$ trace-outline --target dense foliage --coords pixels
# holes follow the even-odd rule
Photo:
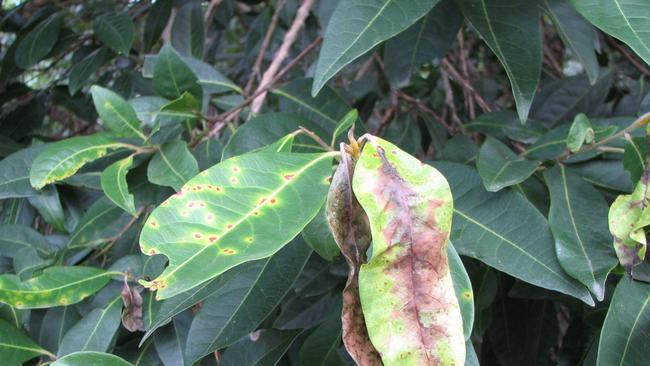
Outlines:
[[[650,92],[644,79],[650,75],[650,3],[646,0],[273,0],[33,1],[2,2],[0,88],[0,359],[1,365],[347,365],[645,365],[650,351],[650,267],[645,259],[650,213],[650,162],[649,153]]]

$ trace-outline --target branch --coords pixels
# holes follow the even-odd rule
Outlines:
[[[465,89],[471,93],[476,100],[479,105],[484,112],[492,112],[492,109],[483,98],[464,77],[462,77],[458,71],[452,65],[447,58],[444,58],[442,62],[443,68]]]
[[[253,100],[251,110],[252,113],[258,113],[264,102],[267,94],[267,90],[272,83],[281,65],[287,57],[291,47],[295,41],[300,30],[303,26],[306,19],[313,4],[314,0],[304,0],[297,12],[293,22],[286,34],[280,47],[274,56],[273,60],[265,72],[259,85],[257,90],[265,90]]]
[[[211,20],[217,7],[221,4],[222,0],[211,0],[206,11],[204,15],[204,27],[206,31],[207,31],[209,27],[209,23]]]
[[[617,50],[641,73],[646,76],[650,76],[650,70],[642,63],[637,60],[625,47],[621,45],[609,36],[604,36],[608,43]]]

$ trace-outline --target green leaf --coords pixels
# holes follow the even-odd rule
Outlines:
[[[510,148],[492,137],[488,136],[479,151],[477,158],[477,168],[486,189],[491,192],[495,192],[507,187],[523,182],[531,176],[540,165],[540,161],[532,161],[518,156],[510,150]]]
[[[620,365],[641,365],[647,361],[647,351],[650,346],[650,340],[647,336],[646,331],[650,326],[650,285],[646,283],[635,281],[629,278],[621,278],[617,286],[601,331],[598,350],[597,366]]]
[[[57,355],[60,357],[76,352],[89,351],[106,352],[109,348],[120,326],[120,317],[123,305],[121,296],[115,296],[104,308],[95,308],[72,327],[68,331],[62,339]]]
[[[277,365],[280,360],[301,332],[300,330],[286,330],[264,329],[259,331],[254,340],[249,337],[245,337],[227,349],[224,353],[220,361],[219,366],[239,366],[243,365],[260,366],[272,366]]]
[[[170,44],[165,44],[158,55],[157,62],[155,63],[153,75],[153,84],[155,92],[159,95],[168,99],[173,100],[182,96],[183,92],[188,91],[199,100],[203,92],[195,74]]]
[[[16,328],[4,320],[0,319],[0,356],[2,359],[3,364],[10,366],[23,364],[22,363],[40,355],[48,355],[53,356],[52,354],[38,345],[20,330]]]
[[[120,96],[112,91],[101,87],[97,85],[92,85],[91,91],[94,104],[97,111],[105,126],[122,136],[136,136],[146,141],[146,138],[140,129],[140,122],[135,111],[131,105]]]
[[[408,364],[436,363],[443,364],[464,364],[465,351],[462,319],[458,301],[455,295],[446,250],[451,224],[453,204],[451,192],[444,176],[434,169],[400,150],[395,146],[374,136],[369,136],[354,170],[353,192],[369,218],[372,237],[372,256],[367,263],[362,265],[359,274],[359,293],[369,336],[385,364],[403,363]],[[390,341],[398,336],[402,341],[398,343]]]
[[[68,240],[67,249],[90,248],[102,243],[117,235],[131,218],[124,213],[123,209],[114,205],[108,198],[102,197],[94,203],[81,218],[74,231]]]
[[[229,159],[203,172],[188,182],[178,193],[167,200],[152,213],[142,229],[140,244],[142,252],[149,255],[162,253],[169,258],[170,264],[160,276],[153,281],[142,283],[152,290],[159,290],[156,296],[160,299],[168,298],[194,287],[241,263],[270,256],[276,252],[297,234],[316,214],[324,201],[329,177],[332,154],[302,154],[258,152]],[[264,238],[264,245],[259,245],[260,238]],[[206,269],[197,273],[196,268]]]
[[[328,133],[328,137],[332,135],[338,124],[350,111],[350,107],[346,102],[336,91],[326,86],[314,97],[310,96],[309,88],[312,83],[312,79],[305,78],[294,80],[277,89],[273,89],[271,92],[280,98],[280,111],[304,117],[320,127]]]
[[[326,260],[331,262],[334,258],[340,254],[340,250],[336,243],[328,226],[326,214],[323,207],[316,216],[303,230],[302,235],[309,246],[320,256]]]
[[[646,157],[648,154],[648,144],[645,137],[638,138],[632,138],[626,141],[624,149],[624,154],[623,165],[626,171],[628,171],[630,175],[631,181],[635,182],[639,181],[643,173],[645,165]]]
[[[110,12],[98,17],[93,26],[94,35],[105,44],[116,52],[128,55],[133,43],[135,36],[135,27],[131,18],[128,13],[120,11],[121,12]]]
[[[270,258],[257,261],[245,271],[241,272],[231,281],[204,301],[200,310],[195,316],[187,338],[188,346],[185,354],[188,361],[195,361],[212,352],[229,346],[244,336],[253,331],[267,318],[289,291],[302,271],[311,253],[309,248],[303,241],[298,238],[283,248]]]
[[[628,195],[619,195],[611,205],[608,214],[609,228],[613,238],[614,248],[620,263],[630,273],[633,267],[641,263],[645,257],[646,249],[646,237],[644,229],[648,221],[646,206],[638,203],[641,202],[647,202],[650,197],[650,193],[647,188],[647,183],[642,179],[637,184],[632,194]]]
[[[326,139],[331,135],[317,125],[307,120],[291,115],[280,113],[267,113],[255,116],[239,127],[231,137],[224,149],[222,159],[225,159],[259,149],[274,143],[289,134],[293,133],[301,126],[315,133],[321,138]],[[311,152],[324,150],[324,149],[308,137],[299,135],[295,139],[293,146],[301,148],[298,151],[307,151]]]
[[[322,323],[307,337],[302,345],[298,354],[298,361],[300,365],[327,366],[341,366],[345,364],[338,353],[338,348],[341,342],[342,329],[341,328],[341,318],[337,313],[331,316]]]
[[[22,309],[47,308],[57,306],[74,304],[93,294],[105,286],[110,280],[110,276],[115,274],[98,268],[74,266],[75,267],[49,267],[39,276],[23,282],[16,275],[0,275],[0,302],[8,304],[15,308]]]
[[[174,317],[168,325],[154,333],[154,339],[155,347],[160,358],[165,365],[176,365],[180,366],[189,365],[189,363],[185,363],[185,359],[184,355],[187,344],[187,336],[192,320],[192,315],[189,311]]]
[[[186,142],[182,140],[173,140],[161,146],[148,165],[147,174],[148,180],[152,183],[165,186],[169,186],[179,191],[185,182],[198,174],[198,164],[187,148]]]
[[[448,243],[447,248],[447,253],[449,260],[449,266],[454,288],[454,291],[459,303],[463,324],[463,332],[466,341],[469,341],[472,331],[474,320],[474,296],[471,281],[460,257],[454,248],[452,243]]]
[[[349,0],[339,2],[331,17],[325,32],[324,42],[320,52],[311,93],[315,97],[326,83],[331,78],[344,67],[382,42],[402,32],[431,10],[438,1],[408,0],[404,1],[388,0]]]
[[[581,113],[574,118],[567,136],[567,147],[573,152],[577,152],[582,146],[584,142],[589,143],[593,141],[594,136],[594,132],[591,126],[591,123],[587,116]]]
[[[520,120],[523,124],[527,120],[533,98],[535,94],[541,71],[542,61],[542,48],[538,9],[526,0],[458,0],[457,2],[464,14],[495,54],[501,62],[510,80]]]
[[[155,2],[151,7],[148,13],[143,32],[143,51],[148,52],[158,42],[171,14],[173,0],[161,0]]]
[[[39,333],[39,342],[44,347],[55,352],[57,351],[63,337],[71,327],[79,321],[81,317],[74,306],[59,306],[48,309],[45,314],[42,321]]]
[[[4,199],[14,197],[30,197],[39,193],[33,188],[29,182],[30,169],[34,160],[40,153],[44,149],[46,145],[40,144],[20,150],[0,160],[0,199]]]
[[[633,190],[632,180],[630,178],[630,173],[624,170],[623,166],[619,160],[592,160],[587,162],[578,164],[572,164],[570,168],[580,174],[584,179],[593,185],[600,188],[627,193],[631,193]]]
[[[52,185],[49,185],[42,188],[38,195],[35,195],[27,198],[31,205],[38,211],[42,218],[56,230],[60,232],[66,232],[65,225],[65,219],[63,209],[56,186]]]
[[[107,56],[108,50],[104,47],[100,47],[85,57],[79,62],[73,65],[70,70],[68,85],[69,93],[74,94],[84,86],[99,67],[102,66]]]
[[[436,60],[440,61],[444,58],[456,37],[464,18],[453,0],[442,0],[436,4],[434,8],[409,28],[387,41],[384,47],[384,57],[385,71],[392,88],[398,89],[407,85],[412,75],[418,71],[422,65]]]
[[[435,166],[443,173],[450,183],[454,197],[454,223],[451,239],[459,253],[479,260],[499,270],[537,286],[557,291],[580,299],[589,305],[593,305],[593,300],[586,288],[566,274],[560,265],[555,252],[553,240],[546,220],[533,205],[516,192],[508,190],[492,193],[486,191],[481,183],[479,175],[471,168],[463,165],[451,163],[436,163]]]
[[[133,155],[118,161],[112,164],[101,173],[101,185],[103,190],[107,197],[117,205],[135,217],[136,214],[133,194],[129,193],[126,177],[128,171],[131,167],[133,163]]]
[[[192,71],[196,76],[204,91],[209,94],[226,92],[231,91],[242,93],[242,89],[220,72],[210,65],[200,60],[191,57],[183,56],[179,56],[182,60]],[[145,59],[142,72],[144,77],[152,78],[159,58],[156,54],[152,56],[146,56]]]
[[[30,183],[35,189],[40,189],[47,184],[56,182],[67,178],[73,175],[83,166],[87,163],[98,159],[106,155],[108,151],[120,148],[125,146],[125,144],[113,140],[109,134],[93,134],[93,135],[73,137],[55,143],[49,144],[40,153],[33,162],[30,173]]]
[[[358,110],[354,109],[348,112],[337,124],[335,129],[332,135],[332,140],[331,144],[333,147],[337,138],[344,133],[354,126],[354,124],[358,119]]]
[[[96,366],[132,366],[134,365],[117,356],[107,353],[88,351],[78,352],[72,353],[58,359],[50,365],[55,366],[85,366],[89,365]]]
[[[594,46],[596,41],[596,34],[595,30],[569,3],[564,0],[539,0],[541,8],[549,16],[564,44],[569,47],[575,56],[582,64],[591,83],[595,83],[598,78],[599,67],[594,50]]]
[[[559,165],[544,172],[544,178],[549,189],[551,200],[549,216],[549,224],[555,240],[555,246],[558,259],[564,271],[585,285],[595,296],[598,301],[602,301],[605,294],[605,282],[609,273],[617,264],[617,259],[610,245],[611,239],[606,220],[608,209],[607,203],[599,192],[577,175],[568,171],[563,165]]]
[[[56,12],[42,21],[21,39],[18,40],[18,46],[15,55],[15,62],[17,66],[26,69],[35,64],[47,56],[53,48],[59,37],[60,32],[64,22],[64,18],[63,13]]]
[[[650,13],[650,3],[634,0],[570,0],[574,7],[591,23],[605,32],[623,41],[635,51],[637,55],[643,59],[648,64],[650,64],[650,37],[647,35],[650,31],[650,26],[646,15]]]
[[[196,1],[192,1],[186,3],[177,10],[174,18],[174,22],[171,33],[171,42],[175,49],[179,51],[182,55],[195,57],[199,59],[203,58],[203,52],[205,39],[204,30],[204,26],[201,2]]]
[[[197,161],[200,172],[218,163],[221,159],[223,152],[223,147],[219,139],[208,139],[195,147],[192,152],[193,155]]]

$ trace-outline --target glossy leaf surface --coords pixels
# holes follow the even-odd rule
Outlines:
[[[91,91],[96,110],[106,126],[117,133],[121,136],[132,136],[139,137],[143,140],[147,140],[140,128],[140,122],[135,111],[132,106],[119,95],[112,91],[93,84]]]
[[[133,163],[133,155],[112,164],[101,173],[101,185],[103,190],[107,197],[117,205],[132,215],[136,215],[135,208],[134,199],[133,195],[129,193],[126,175]]]
[[[495,192],[507,187],[523,182],[532,175],[540,164],[538,161],[527,160],[518,156],[505,145],[494,138],[488,137],[480,148],[477,159],[477,168],[485,187],[488,191]]]
[[[4,365],[19,365],[26,361],[43,354],[51,354],[38,345],[23,332],[4,320],[0,319],[0,356]]]
[[[188,149],[187,145],[184,141],[178,140],[173,140],[161,146],[161,147],[154,156],[148,166],[147,175],[150,182],[160,185],[169,186],[176,190],[180,190],[184,183],[193,177],[198,173],[198,164]]]
[[[98,366],[132,366],[134,365],[115,355],[107,353],[87,351],[82,352],[75,352],[60,358],[55,361],[51,366],[85,366],[89,365]]]

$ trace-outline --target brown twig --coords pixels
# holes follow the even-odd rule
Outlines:
[[[622,45],[617,42],[612,38],[608,36],[604,36],[608,44],[617,50],[641,73],[646,76],[650,76],[650,69],[636,59],[634,55]]]
[[[385,111],[381,119],[380,124],[375,133],[375,135],[381,135],[382,133],[388,126],[393,119],[397,111],[398,107],[398,94],[393,92],[392,91],[390,98],[390,105]]]
[[[297,130],[305,134],[309,137],[316,142],[327,151],[334,151],[332,147],[323,141],[316,133],[301,126],[298,126],[299,130]]]
[[[409,103],[413,104],[415,106],[420,110],[430,115],[437,121],[445,127],[449,133],[454,133],[453,128],[449,124],[445,122],[443,118],[439,115],[432,109],[428,107],[425,103],[419,100],[408,95],[401,91],[397,92],[398,97]]]
[[[473,87],[468,80],[465,79],[452,65],[447,58],[444,58],[442,62],[443,70],[447,72],[452,77],[465,89],[470,92],[481,108],[485,112],[492,112],[492,109],[487,103],[484,99]]]
[[[468,63],[468,59],[467,55],[465,51],[465,46],[463,28],[457,33],[457,38],[459,46],[458,49],[458,59],[460,60],[461,68],[461,72],[464,79],[471,85],[470,81],[470,77]],[[472,120],[476,118],[476,114],[474,102],[475,98],[469,89],[463,87],[463,92],[465,100],[466,106],[469,116]]]
[[[268,28],[261,45],[257,56],[249,77],[248,81],[244,90],[247,96],[251,91],[254,81],[260,77],[260,72],[262,63],[265,55],[270,43],[273,34],[278,23],[279,19],[280,12],[286,2],[285,0],[278,0],[274,13],[272,17]]]
[[[206,31],[207,31],[209,27],[209,23],[211,20],[218,6],[221,4],[222,0],[211,0],[206,11],[204,15],[204,27]]]
[[[253,100],[251,108],[251,113],[258,113],[264,102],[267,94],[267,90],[270,84],[272,83],[282,64],[287,57],[291,48],[297,37],[298,33],[303,26],[306,19],[315,0],[304,0],[298,9],[294,20],[289,29],[285,34],[282,44],[275,54],[273,60],[264,73],[261,81],[257,89],[263,91]]]

